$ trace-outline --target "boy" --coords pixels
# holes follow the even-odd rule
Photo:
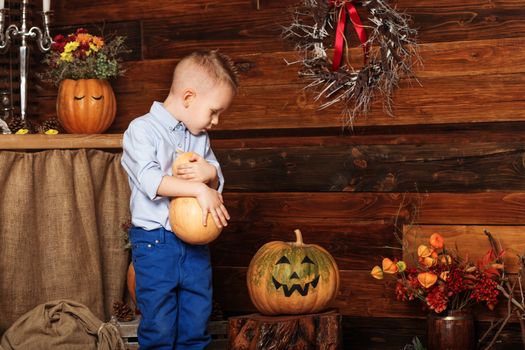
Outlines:
[[[218,123],[220,114],[229,107],[238,86],[234,65],[228,57],[216,51],[194,53],[182,59],[175,68],[171,89],[164,103],[154,102],[149,113],[132,121],[124,134],[122,164],[128,175],[131,189],[130,207],[133,225],[129,233],[132,250],[132,258],[136,274],[136,287],[137,303],[142,316],[138,331],[139,349],[204,349],[211,341],[210,336],[206,334],[207,322],[211,312],[211,270],[208,247],[187,244],[179,239],[171,230],[169,222],[169,197],[190,196],[197,198],[203,212],[203,225],[209,212],[219,227],[226,226],[230,217],[223,203],[222,192],[224,181],[219,165],[211,149],[207,131]],[[172,162],[177,158],[177,151],[191,151],[196,153],[188,164],[179,166],[173,175],[171,168]]]

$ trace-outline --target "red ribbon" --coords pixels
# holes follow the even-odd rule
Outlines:
[[[336,36],[332,69],[333,71],[337,71],[340,67],[342,58],[344,41],[345,37],[344,36],[346,21],[346,12],[348,12],[350,19],[353,24],[364,51],[364,59],[366,63],[368,55],[367,35],[357,11],[354,5],[349,1],[343,1],[343,7],[340,12],[338,24],[336,30]],[[341,3],[341,0],[329,0],[330,4],[335,6],[337,3]]]

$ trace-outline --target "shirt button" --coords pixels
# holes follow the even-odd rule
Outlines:
[[[159,240],[155,240],[156,245],[157,244],[161,242]]]
[[[148,244],[147,247],[150,248],[153,246],[150,244]]]

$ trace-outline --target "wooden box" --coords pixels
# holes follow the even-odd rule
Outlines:
[[[208,331],[212,337],[212,342],[207,348],[207,350],[223,350],[227,349],[228,342],[227,338],[228,326],[228,321],[210,321],[208,325]],[[127,350],[135,350],[139,349],[137,335],[137,331],[140,320],[138,316],[135,320],[128,322],[118,322],[117,324]]]

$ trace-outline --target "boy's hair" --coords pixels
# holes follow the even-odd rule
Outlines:
[[[185,57],[178,63],[177,67],[181,66],[185,66],[187,64],[196,66],[201,69],[215,82],[220,82],[228,84],[235,93],[237,91],[238,85],[237,71],[231,58],[217,50],[212,50],[210,51],[197,51]],[[174,81],[177,73],[177,68],[174,70]]]

